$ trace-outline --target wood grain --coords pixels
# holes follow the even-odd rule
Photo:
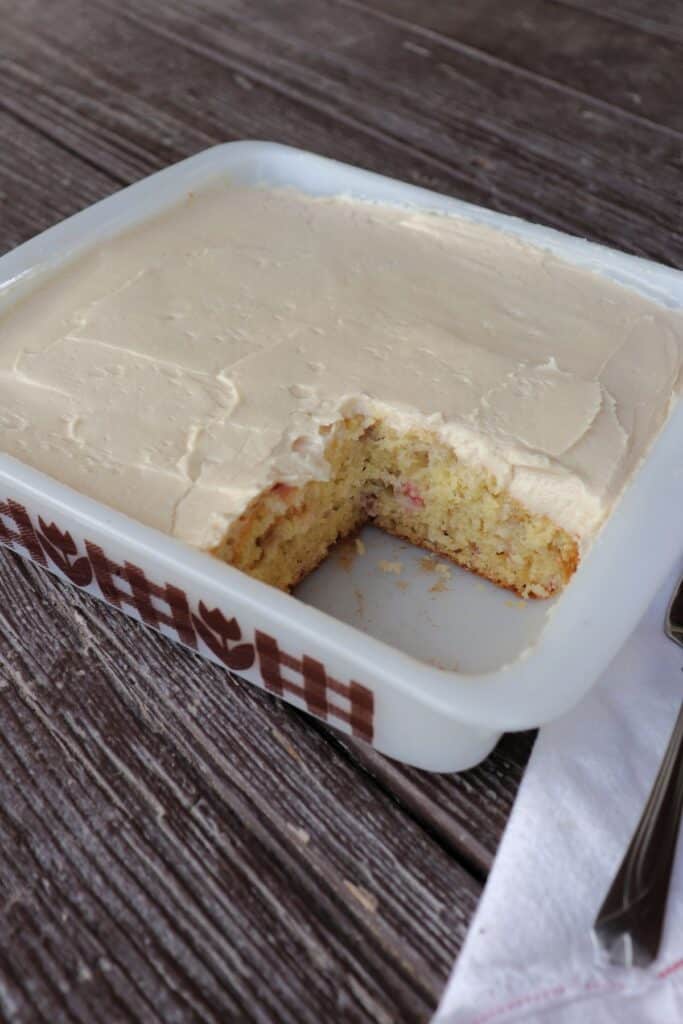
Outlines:
[[[642,33],[662,35],[666,39],[683,40],[683,7],[678,3],[673,3],[669,0],[605,0],[597,7],[594,0],[553,0],[567,6],[589,11],[594,14],[598,13],[602,18],[628,25]]]
[[[0,561],[0,1014],[10,1024],[38,1021],[426,1021],[460,945],[496,849],[533,741],[531,734],[506,738],[483,766],[458,776],[428,776],[390,762],[316,723],[5,553]],[[290,143],[683,267],[681,80],[683,17],[675,0],[511,0],[433,0],[258,0],[91,0],[0,0],[0,252],[161,166],[231,138],[268,138]]]
[[[115,1019],[117,1003],[145,1019],[167,1020],[193,1013],[206,1020],[245,1019],[298,1021],[319,1019],[320,1007],[344,1002],[339,1020],[421,1019],[434,1002],[476,902],[479,885],[378,787],[366,779],[301,715],[185,651],[172,649],[166,641],[4,552],[2,579],[2,738],[0,742],[0,843],[21,856],[0,857],[1,925],[16,973],[14,999],[30,999],[39,1011],[58,1004],[65,1019],[88,1020],[94,1004],[105,1020]],[[8,1017],[12,1007],[0,988],[0,1006]]]
[[[284,8],[275,0],[262,0],[257,7],[206,0],[188,7],[178,0],[167,3],[163,20],[157,16],[157,0],[111,2],[111,10],[90,5],[89,31],[109,40],[106,50],[89,62],[57,4],[36,20],[31,0],[13,17],[8,36],[14,58],[7,70],[14,80],[27,65],[44,67],[70,99],[67,118],[46,107],[37,81],[25,85],[21,97],[23,115],[102,166],[104,138],[121,136],[149,155],[143,170],[151,170],[214,141],[257,135],[297,144],[677,265],[683,264],[683,222],[669,213],[678,200],[683,142],[682,134],[512,65],[439,35],[427,42],[415,29],[392,18],[374,18],[354,0],[317,3],[318,19],[312,22],[307,4]],[[73,99],[83,91],[93,98],[83,127]],[[128,60],[139,69],[134,89],[117,71]],[[437,10],[461,11],[463,5],[419,5],[433,19]],[[181,133],[177,122],[191,124],[193,143]],[[165,121],[155,129],[152,111],[161,107]],[[108,37],[116,11],[116,34]]]
[[[482,765],[456,776],[426,774],[388,760],[366,745],[340,737],[340,741],[352,757],[393,795],[407,812],[419,822],[445,849],[452,852],[474,877],[484,881],[489,871],[535,739],[535,732],[506,735]]]
[[[682,41],[675,30],[681,26],[680,4],[659,5],[659,21],[656,4],[646,6],[654,9],[647,25],[662,24],[670,30],[644,35],[643,17],[647,15],[645,3],[591,3],[587,0],[511,0],[503,5],[496,0],[460,0],[456,5],[448,0],[436,0],[428,4],[416,4],[409,0],[342,0],[434,34],[437,40],[447,36],[457,46],[468,46],[493,59],[578,92],[630,114],[680,131],[683,126],[683,112],[680,105]],[[661,18],[665,8],[668,18]]]

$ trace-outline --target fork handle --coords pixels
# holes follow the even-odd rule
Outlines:
[[[672,599],[667,616],[666,631],[669,637],[681,646],[683,646],[683,580],[682,580],[676,593]]]
[[[666,752],[642,816],[616,876],[595,921],[594,931],[602,946],[608,951],[613,962],[645,966],[657,957],[662,934],[668,892],[683,807],[683,701]]]

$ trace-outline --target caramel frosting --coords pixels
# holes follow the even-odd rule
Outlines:
[[[212,548],[255,495],[277,482],[296,484],[327,475],[321,427],[353,413],[385,418],[399,430],[426,427],[451,445],[460,458],[486,466],[528,509],[546,514],[585,543],[592,537],[664,422],[683,379],[683,316],[592,272],[565,263],[547,251],[465,219],[342,198],[314,198],[292,191],[215,185],[77,259],[9,306],[0,324],[0,448],[80,491],[200,548]]]

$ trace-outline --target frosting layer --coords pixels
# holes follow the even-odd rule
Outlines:
[[[351,413],[384,417],[398,430],[427,426],[453,447],[460,458],[485,465],[528,509],[546,514],[585,543],[594,534],[663,423],[683,377],[683,317],[611,282],[496,230],[457,218],[338,198],[313,198],[288,190],[265,190],[221,185],[187,197],[182,204],[98,247],[55,275],[9,309],[0,322],[0,447],[82,492],[199,547],[211,549],[252,498],[276,481],[297,484],[326,474],[320,427]]]

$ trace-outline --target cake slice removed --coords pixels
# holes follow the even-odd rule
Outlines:
[[[331,546],[369,521],[389,533],[451,559],[455,563],[525,597],[547,598],[562,588],[578,565],[579,551],[576,539],[544,515],[531,513],[500,486],[491,472],[459,460],[453,450],[425,429],[402,434],[383,423],[354,416],[329,429],[325,455],[329,465],[329,480],[313,480],[300,487],[277,483],[255,499],[233,525],[213,554],[260,580],[283,589],[291,589],[324,559]]]

